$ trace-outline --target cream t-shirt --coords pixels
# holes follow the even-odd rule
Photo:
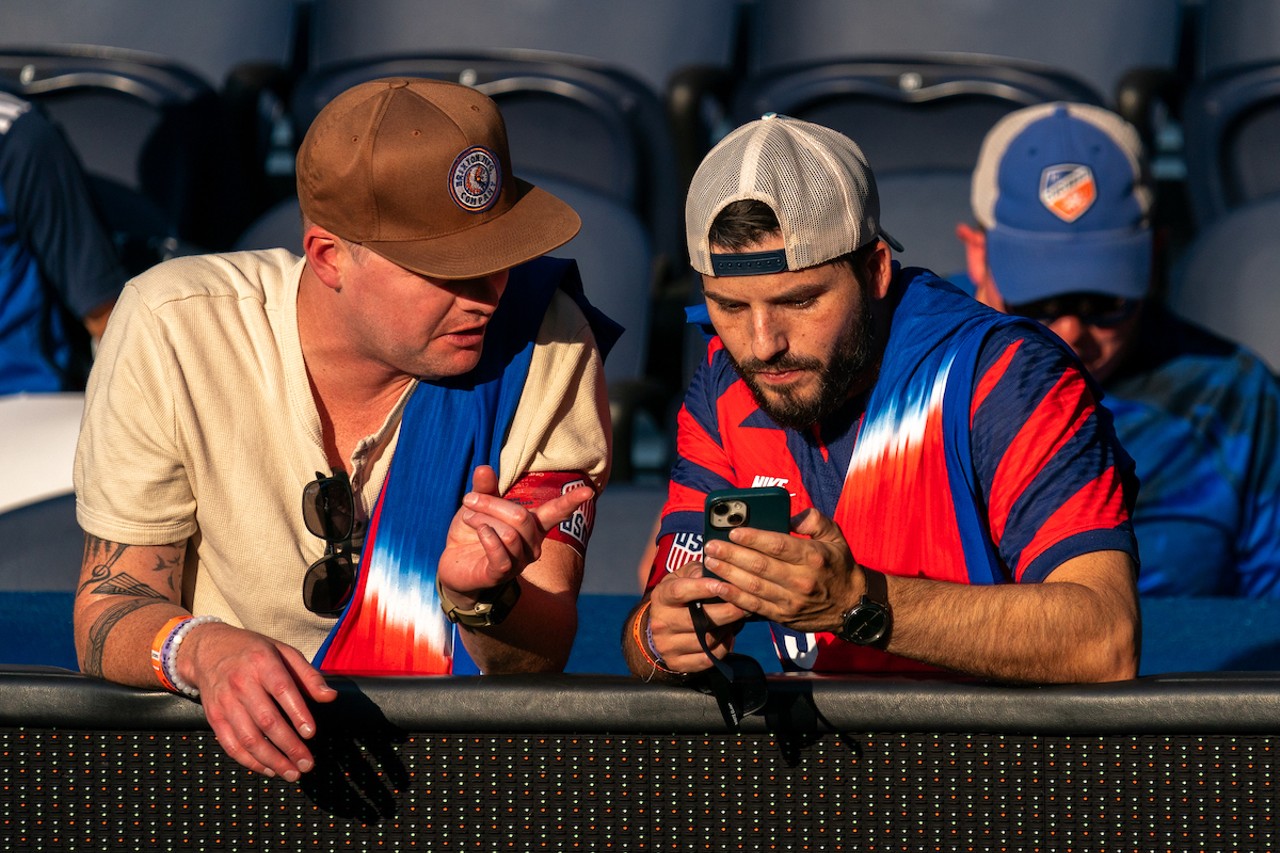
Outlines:
[[[286,249],[177,258],[159,265],[128,283],[117,303],[90,376],[74,471],[78,522],[87,533],[107,541],[138,545],[157,545],[189,540],[182,600],[196,614],[210,614],[293,645],[310,659],[328,634],[335,620],[311,614],[301,603],[302,579],[309,565],[323,554],[324,542],[306,529],[301,512],[302,489],[320,473],[330,473],[298,336],[296,301],[303,262]],[[601,490],[607,481],[611,435],[602,361],[585,318],[570,298],[557,292],[541,327],[523,396],[501,454],[500,490],[530,471],[584,471]],[[409,389],[377,432],[358,443],[349,464],[360,516],[367,517],[385,480]]]

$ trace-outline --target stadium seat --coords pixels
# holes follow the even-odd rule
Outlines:
[[[1213,0],[1201,3],[1195,21],[1195,75],[1203,79],[1216,78],[1248,67],[1280,61],[1280,6],[1270,0]]]
[[[208,8],[171,0],[125,0],[105,3],[98,0],[6,0],[3,25],[0,29],[0,50],[105,57],[153,66],[174,67],[198,79],[218,96],[220,111],[215,115],[217,159],[227,167],[213,186],[221,190],[221,198],[203,197],[202,206],[215,200],[221,209],[207,215],[192,235],[190,222],[178,223],[184,237],[194,236],[202,248],[221,249],[279,192],[266,173],[275,128],[279,126],[296,52],[295,44],[298,10],[303,6],[295,0],[226,0]],[[181,180],[191,182],[191,176],[152,175],[152,184]],[[101,149],[102,138],[94,136],[79,147]],[[89,84],[81,82],[81,98]]]
[[[1188,189],[1196,225],[1203,229],[1233,209],[1255,200],[1280,194],[1280,162],[1275,154],[1280,148],[1280,61],[1195,83],[1188,93],[1184,107],[1185,149]]]
[[[1201,9],[1197,34],[1197,79],[1187,94],[1183,112],[1188,190],[1196,225],[1205,227],[1237,206],[1280,193],[1280,165],[1274,153],[1280,149],[1280,6],[1268,0],[1216,0]]]
[[[1274,275],[1280,267],[1280,195],[1237,206],[1226,212],[1200,232],[1172,273],[1166,298],[1170,307],[1179,314],[1252,349],[1268,363],[1273,371],[1280,372],[1280,291]]]
[[[1177,0],[1090,0],[1075,4],[1039,4],[1010,0],[956,3],[945,0],[919,0],[906,4],[889,0],[757,0],[747,23],[747,73],[734,110],[739,123],[772,110],[836,127],[860,143],[877,175],[886,227],[904,246],[903,263],[928,267],[944,275],[964,270],[963,251],[953,232],[956,222],[970,219],[969,179],[984,134],[1001,116],[1020,107],[1049,100],[1068,100],[1116,106],[1134,69],[1172,68],[1176,57],[1179,18]]]
[[[736,111],[740,122],[773,111],[833,127],[854,139],[864,151],[877,177],[885,228],[904,245],[903,263],[933,269],[943,276],[964,269],[964,251],[954,232],[957,222],[970,220],[969,184],[983,137],[999,117],[1024,106],[1051,100],[1097,101],[1092,90],[1067,75],[1011,63],[905,59],[813,63],[790,66],[755,76],[743,84]]]
[[[917,0],[905,4],[897,0],[754,0],[756,13],[749,27],[748,68],[754,74],[794,63],[895,58],[964,58],[972,61],[1029,63],[1073,76],[1096,92],[1103,103],[1116,107],[1124,80],[1134,69],[1173,69],[1177,63],[1182,13],[1180,0],[1078,0],[1072,3],[1028,3],[1023,0]]]
[[[164,257],[182,253],[183,243],[204,245],[208,226],[226,211],[226,179],[218,146],[219,130],[216,94],[199,77],[180,66],[153,61],[150,55],[90,48],[69,48],[65,50],[0,50],[0,86],[40,104],[65,133],[80,159],[127,265],[135,272]]]
[[[357,5],[341,0],[314,0],[311,25],[310,56],[313,67],[396,54],[446,54],[521,51],[535,51],[543,58],[570,61],[583,58],[611,64],[644,81],[656,94],[664,91],[677,71],[694,65],[730,65],[734,47],[737,0],[652,0],[632,6],[612,4],[606,9],[596,0],[431,0],[362,0]]]
[[[172,0],[119,0],[110,3],[99,0],[5,0],[4,26],[0,30],[0,47],[64,49],[75,46],[96,46],[147,52],[155,62],[179,62],[215,88],[221,89],[233,71],[242,65],[267,63],[286,68],[291,64],[297,0],[219,0],[217,7],[202,7]]]
[[[680,150],[681,172],[686,174],[706,150],[713,127],[724,111],[736,67],[741,5],[737,0],[647,0],[643,3],[611,3],[605,12],[597,0],[488,0],[478,3],[473,0],[372,0],[357,5],[337,0],[315,0],[310,55],[313,67],[395,54],[455,54],[511,55],[511,51],[534,52],[528,56],[573,63],[584,60],[607,63],[637,78],[666,102]]]
[[[284,248],[299,256],[303,253],[302,240],[302,225],[301,214],[296,194],[278,202],[258,217],[237,239],[231,248],[236,251]]]

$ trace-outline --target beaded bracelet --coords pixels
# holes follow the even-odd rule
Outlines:
[[[198,698],[200,693],[197,687],[182,680],[176,669],[176,655],[186,635],[198,625],[224,621],[214,615],[190,616],[177,616],[167,622],[157,634],[152,646],[151,655],[152,666],[161,684],[169,691],[182,694],[194,699]]]
[[[638,611],[632,626],[632,637],[644,660],[651,665],[651,672],[643,680],[648,684],[659,671],[666,674],[683,678],[686,674],[668,668],[662,660],[654,645],[651,622],[647,618],[652,601],[646,601]],[[640,626],[643,621],[645,625],[645,635],[642,639],[640,633]]]

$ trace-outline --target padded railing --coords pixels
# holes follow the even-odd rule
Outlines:
[[[770,676],[770,703],[737,731],[726,727],[713,699],[690,688],[650,685],[618,676],[333,679],[340,699],[318,709],[317,768],[295,784],[253,775],[225,757],[195,703],[170,695],[118,687],[54,668],[7,668],[0,681],[0,848],[25,850],[262,849],[688,850],[844,849],[881,850],[1273,850],[1276,837],[1276,751],[1280,730],[1280,673],[1170,675],[1092,686],[1012,687],[963,682]]]

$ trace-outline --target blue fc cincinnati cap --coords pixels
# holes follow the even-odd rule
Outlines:
[[[1075,292],[1093,292],[1140,300],[1147,294],[1151,270],[1152,238],[1149,223],[1151,191],[1146,175],[1141,143],[1135,129],[1113,112],[1091,105],[1057,102],[1022,109],[1005,116],[988,132],[981,149],[971,188],[971,203],[976,220],[986,231],[987,259],[994,282],[1004,300],[1015,305]]]

